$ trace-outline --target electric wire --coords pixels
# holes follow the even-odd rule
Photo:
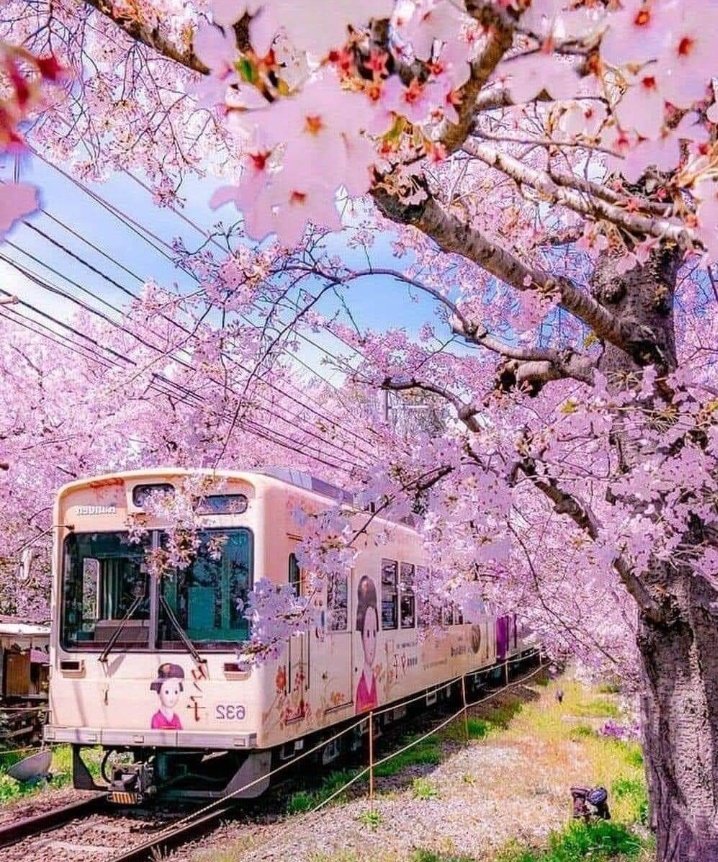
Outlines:
[[[174,265],[176,264],[174,247],[156,234],[128,215],[122,210],[86,186],[79,180],[68,172],[46,159],[38,151],[33,151],[37,157],[50,167],[57,171],[83,192],[87,194],[116,218],[128,227]],[[174,207],[170,206],[171,210],[198,231],[205,239],[209,239],[224,252],[227,251],[212,237],[207,235],[204,230]],[[337,359],[336,355],[301,332],[295,332],[298,337],[333,360]],[[290,354],[294,361],[300,361],[300,364],[325,383],[337,391],[337,387],[306,363],[299,360],[294,354]],[[359,356],[358,350],[335,333],[330,334]],[[146,191],[147,187],[134,175],[125,171],[129,177],[135,180]],[[196,276],[185,268],[182,268],[185,273],[196,280]],[[170,254],[159,248],[157,244],[163,246],[169,250]],[[295,310],[300,310],[298,305],[293,303]],[[250,322],[249,318],[242,316],[246,322]],[[146,231],[147,237],[141,232]],[[286,348],[280,348],[286,353]],[[152,237],[153,243],[148,237]]]
[[[26,226],[96,274],[134,299],[140,300],[140,296],[119,283],[101,270],[91,264],[81,256],[74,253],[63,244],[37,227],[26,222]],[[361,444],[365,442],[363,438],[352,430],[347,428],[336,418],[316,410],[306,403],[307,393],[301,393],[305,400],[301,401],[271,381],[263,380],[263,384],[269,386],[299,406],[344,432],[345,435],[353,437]],[[123,310],[96,295],[76,282],[40,260],[34,255],[12,242],[8,241],[11,246],[37,263],[74,286],[84,293],[96,299],[122,316],[126,315]],[[165,314],[160,314],[166,321],[190,335],[197,337],[190,329]],[[224,354],[232,364],[249,374],[249,370],[235,359]],[[372,452],[354,445],[368,457],[372,457]],[[285,385],[290,385],[297,391],[297,387],[286,380]],[[3,258],[8,263],[8,258]]]
[[[356,462],[343,459],[332,460],[316,446],[304,443],[274,428],[268,428],[255,420],[244,417],[241,421],[242,427],[246,426],[255,434],[265,440],[302,455],[344,473],[350,473]],[[209,402],[203,395],[153,371],[150,388],[194,408],[201,407]],[[102,347],[96,340],[49,314],[22,300],[17,300],[18,304],[51,321],[61,327],[90,342],[95,348]],[[104,347],[114,356],[133,366],[138,363],[108,347]],[[220,413],[220,418],[228,419],[226,407],[224,413]],[[50,340],[64,347],[65,345],[51,337]],[[0,289],[0,293],[11,296],[10,292]],[[115,362],[115,366],[122,366],[122,362]],[[8,306],[4,306],[2,310],[7,313]],[[40,332],[41,337],[47,337],[46,333]],[[318,438],[323,443],[327,442],[322,438]],[[14,308],[13,313],[18,314]],[[6,314],[2,315],[8,319]]]
[[[147,348],[156,352],[159,356],[164,357],[168,355],[167,351],[153,344],[105,314],[93,308],[79,298],[72,295],[55,286],[51,285],[34,273],[18,264],[10,258],[0,254],[0,259],[12,266],[39,286],[74,303],[85,310],[98,316],[107,323],[127,334]],[[346,448],[323,436],[304,424],[300,416],[285,409],[283,413],[278,413],[261,404],[259,408],[268,413],[274,418],[291,425],[294,420],[304,433],[320,441],[325,445],[340,452],[342,456],[340,460],[345,460]],[[173,352],[180,348],[174,346],[169,356],[193,373],[198,371],[192,363],[178,356]],[[273,407],[274,403],[268,397],[257,391],[255,395],[267,402]],[[121,311],[110,304],[110,307],[121,313]],[[325,421],[332,423],[327,417],[322,417]],[[72,279],[66,279],[71,283],[77,285]],[[216,384],[222,385],[220,381],[212,381]],[[302,404],[289,396],[295,403]],[[261,381],[266,385],[272,385],[265,381]],[[39,260],[31,255],[34,260]],[[285,395],[280,389],[280,394]]]

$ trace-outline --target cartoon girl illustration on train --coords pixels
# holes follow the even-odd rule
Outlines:
[[[376,678],[373,667],[376,655],[378,623],[377,591],[373,580],[367,576],[363,576],[360,580],[358,586],[358,594],[356,630],[360,632],[364,657],[364,662],[357,686],[355,698],[355,712],[360,713],[375,708],[378,704]]]
[[[183,690],[184,671],[181,666],[170,663],[162,663],[158,669],[157,678],[150,684],[150,689],[158,694],[160,703],[159,708],[151,718],[151,728],[158,730],[183,730],[179,715],[174,711]]]

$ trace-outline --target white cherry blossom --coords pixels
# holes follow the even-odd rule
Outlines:
[[[677,0],[625,0],[620,9],[612,12],[606,18],[607,28],[601,41],[600,50],[602,60],[617,67],[627,63],[644,63],[655,59],[661,54],[665,41],[665,34],[679,13]]]

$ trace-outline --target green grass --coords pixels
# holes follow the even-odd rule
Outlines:
[[[434,736],[418,742],[406,751],[399,754],[376,767],[374,772],[377,777],[387,777],[395,775],[410,766],[419,765],[437,765],[441,762],[442,756],[441,744],[439,739]],[[410,743],[416,737],[410,737],[402,742],[402,746]]]
[[[375,809],[370,809],[360,813],[357,818],[360,823],[370,829],[373,830],[379,827],[383,821],[381,813]]]
[[[563,704],[555,704],[541,710],[528,709],[525,715],[507,731],[507,737],[518,738],[530,731],[558,745],[567,738],[580,744],[583,757],[589,762],[593,785],[604,785],[609,791],[609,806],[613,820],[586,824],[573,820],[563,829],[552,832],[544,846],[537,848],[517,842],[510,843],[492,862],[635,862],[643,862],[649,858],[651,842],[640,837],[635,830],[636,825],[646,824],[648,805],[641,749],[639,743],[602,736],[587,724],[571,724],[563,719],[574,717],[588,719],[620,716],[620,709],[611,697],[597,697],[579,684],[566,680],[555,683],[564,690]],[[612,694],[604,688],[602,695]]]
[[[287,800],[287,811],[290,815],[304,813],[313,809],[324,801],[330,798],[360,772],[357,768],[348,770],[330,772],[323,780],[321,784],[317,789],[307,791],[303,790],[297,791],[290,795]],[[335,799],[338,803],[345,798],[345,793],[338,793]]]
[[[645,844],[625,824],[608,821],[600,821],[592,824],[572,823],[562,831],[550,833],[547,848],[539,850],[523,847],[515,843],[507,847],[500,853],[494,862],[588,862],[630,862],[638,859],[645,849]]]
[[[494,705],[490,712],[485,718],[494,728],[506,729],[514,718],[522,711],[524,704],[519,700],[512,700],[507,703]]]
[[[494,726],[491,722],[485,719],[469,716],[465,723],[463,716],[453,722],[440,732],[440,737],[447,741],[462,744],[466,742],[466,735],[468,727],[468,737],[472,740],[480,740],[487,736]]]
[[[616,779],[611,786],[611,795],[617,800],[622,800],[622,805],[627,808],[629,818],[646,825],[648,820],[648,801],[646,784],[644,778],[631,778],[626,777]]]
[[[52,778],[50,782],[43,780],[34,782],[18,783],[6,773],[8,768],[33,752],[25,751],[4,753],[0,750],[0,804],[20,798],[35,795],[42,792],[47,788],[60,788],[70,785],[72,781],[72,751],[69,745],[60,745],[53,748],[53,756],[50,770]],[[86,759],[92,771],[99,770],[100,752],[90,752]]]
[[[597,691],[602,694],[615,694],[620,693],[621,687],[619,683],[611,681],[607,681],[597,686]]]
[[[481,740],[493,732],[504,730],[508,727],[513,718],[521,711],[523,705],[519,702],[511,702],[511,703],[494,706],[489,706],[488,711],[480,717],[469,715],[466,722],[462,715],[454,721],[438,734],[439,738],[445,741],[462,744],[466,742],[466,733],[468,725],[468,735],[470,740]]]
[[[596,733],[593,728],[586,725],[578,725],[570,729],[569,736],[573,741],[580,741],[584,738],[589,737],[594,737]]]
[[[414,851],[410,857],[410,862],[476,862],[475,858],[462,855],[457,855],[450,853],[444,853],[420,848]]]
[[[592,698],[594,699],[577,704],[573,709],[574,714],[585,717],[604,718],[602,717],[616,718],[620,716],[620,710],[617,704],[605,698]]]
[[[426,800],[438,798],[440,795],[438,789],[433,782],[425,778],[416,778],[412,783],[412,794],[417,799]]]

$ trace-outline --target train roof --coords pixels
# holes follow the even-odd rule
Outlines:
[[[326,499],[361,510],[354,496],[344,489],[317,477],[289,467],[270,466],[260,470],[238,470],[207,468],[193,468],[167,466],[139,469],[91,476],[73,481],[62,486],[58,492],[59,496],[78,488],[114,479],[122,479],[161,478],[171,474],[178,476],[201,475],[214,476],[227,479],[242,479],[246,481],[254,481],[258,478],[271,483],[287,484]],[[408,530],[414,530],[414,524],[381,516],[376,521],[384,521]]]
[[[50,630],[49,625],[35,622],[31,622],[14,616],[0,615],[0,635],[35,635],[40,636],[45,635],[49,635]]]
[[[354,505],[354,497],[347,491],[322,479],[288,467],[270,467],[260,470],[239,470],[166,466],[131,470],[85,477],[65,484],[57,492],[63,494],[69,491],[99,482],[115,479],[161,477],[171,474],[180,476],[199,475],[215,476],[228,479],[232,478],[250,480],[260,477],[291,485],[324,497],[350,505]]]

